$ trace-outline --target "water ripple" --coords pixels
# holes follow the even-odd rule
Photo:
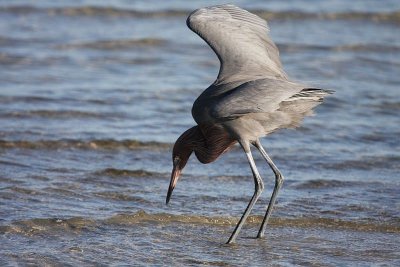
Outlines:
[[[57,218],[37,218],[28,220],[11,222],[11,224],[0,226],[0,233],[14,233],[26,235],[33,235],[39,233],[51,231],[70,231],[74,232],[105,224],[118,225],[132,225],[142,223],[150,223],[165,224],[178,223],[202,225],[227,226],[231,227],[237,223],[237,219],[232,217],[216,216],[182,215],[178,215],[166,213],[160,213],[152,214],[142,210],[129,214],[117,214],[102,220],[95,220],[87,218],[77,217],[65,219]],[[272,218],[268,226],[275,227],[312,228],[327,228],[358,231],[369,232],[400,233],[400,227],[398,223],[389,224],[372,221],[363,222],[337,219],[325,218],[308,217],[290,218]],[[250,216],[246,223],[252,225],[262,223],[263,216]]]
[[[164,143],[151,141],[152,142],[144,142],[136,140],[122,140],[106,139],[84,140],[71,140],[66,139],[62,140],[46,140],[30,141],[18,140],[16,141],[0,140],[0,149],[11,149],[15,148],[30,149],[58,149],[62,148],[66,149],[70,148],[87,149],[151,149],[149,150],[156,149],[156,150],[163,149],[167,149],[171,147],[171,144]]]
[[[0,8],[0,12],[12,13],[13,14],[23,15],[35,13],[44,13],[53,16],[59,15],[68,16],[92,16],[123,17],[148,18],[187,16],[193,10],[176,9],[153,11],[142,11],[130,9],[125,9],[114,7],[88,6],[70,7],[56,7],[40,8],[29,5],[21,5],[17,6],[5,6]],[[400,11],[384,12],[364,12],[360,11],[342,12],[332,12],[316,13],[297,11],[274,11],[262,9],[254,9],[250,11],[266,19],[289,19],[294,20],[315,19],[319,20],[323,19],[328,20],[369,20],[375,22],[381,22],[400,23]]]

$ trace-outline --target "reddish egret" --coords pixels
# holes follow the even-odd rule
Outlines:
[[[183,133],[177,140],[174,146],[172,155],[173,167],[171,178],[166,200],[167,205],[182,171],[193,151],[200,163],[209,163],[214,161],[236,143],[240,144],[246,154],[253,176],[255,184],[255,191],[247,207],[227,243],[234,242],[246,219],[264,188],[263,182],[256,167],[250,148],[250,144],[255,146],[275,174],[275,186],[257,237],[263,237],[265,229],[279,190],[283,182],[283,176],[260,143],[259,138],[282,128],[293,128],[298,126],[304,117],[311,114],[314,107],[321,103],[323,99],[330,91],[321,89],[311,88],[301,84],[289,81],[280,61],[278,49],[268,35],[268,26],[266,21],[247,11],[232,5],[220,5],[198,9],[191,13],[187,19],[187,24],[189,28],[207,42],[217,55],[220,62],[220,69],[216,81],[205,90],[194,102],[192,110],[192,115],[197,124]]]

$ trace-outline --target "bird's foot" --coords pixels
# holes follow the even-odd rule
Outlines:
[[[235,243],[235,240],[230,238],[226,243],[226,245],[230,245]]]
[[[260,233],[260,231],[257,235],[257,239],[265,238],[263,237],[265,236],[264,232]]]

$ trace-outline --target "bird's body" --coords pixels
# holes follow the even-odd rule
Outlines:
[[[263,188],[263,183],[255,165],[250,149],[250,144],[254,145],[261,153],[274,172],[276,177],[275,188],[268,209],[258,236],[262,237],[278,191],[283,180],[282,176],[259,142],[259,138],[280,129],[297,127],[305,116],[310,115],[313,108],[322,102],[323,97],[330,93],[326,90],[311,88],[301,84],[289,81],[280,61],[278,49],[267,34],[268,28],[266,21],[251,13],[232,5],[224,5],[204,8],[195,11],[187,18],[187,26],[207,42],[217,55],[221,64],[220,70],[216,81],[205,90],[196,100],[193,105],[192,114],[197,124],[181,135],[175,143],[173,154],[174,168],[167,198],[168,202],[178,178],[190,155],[193,151],[201,163],[211,163],[236,143],[240,143],[246,154],[255,179],[256,190],[245,212],[228,242],[233,242]]]

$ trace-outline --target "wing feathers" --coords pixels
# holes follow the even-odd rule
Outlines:
[[[279,57],[279,52],[276,46],[267,34],[269,30],[266,21],[255,15],[249,12],[232,5],[222,5],[199,9],[190,14],[187,20],[187,26],[207,42],[217,55],[221,64],[220,69],[216,83],[222,84],[231,82],[242,81],[248,81],[263,78],[272,78],[287,79],[287,76],[283,70]]]
[[[268,32],[268,27],[267,22],[256,15],[253,14],[247,11],[237,7],[233,5],[223,5],[216,8],[221,9],[222,9],[226,11],[230,14],[233,19],[241,20],[261,27],[265,27]]]
[[[254,81],[248,82],[241,85],[232,90],[226,92],[213,99],[215,103],[210,111],[213,118],[218,119],[227,119],[245,114],[254,113],[264,113],[273,112],[279,109],[280,103],[301,92],[304,86],[294,83],[273,79],[260,79]]]

